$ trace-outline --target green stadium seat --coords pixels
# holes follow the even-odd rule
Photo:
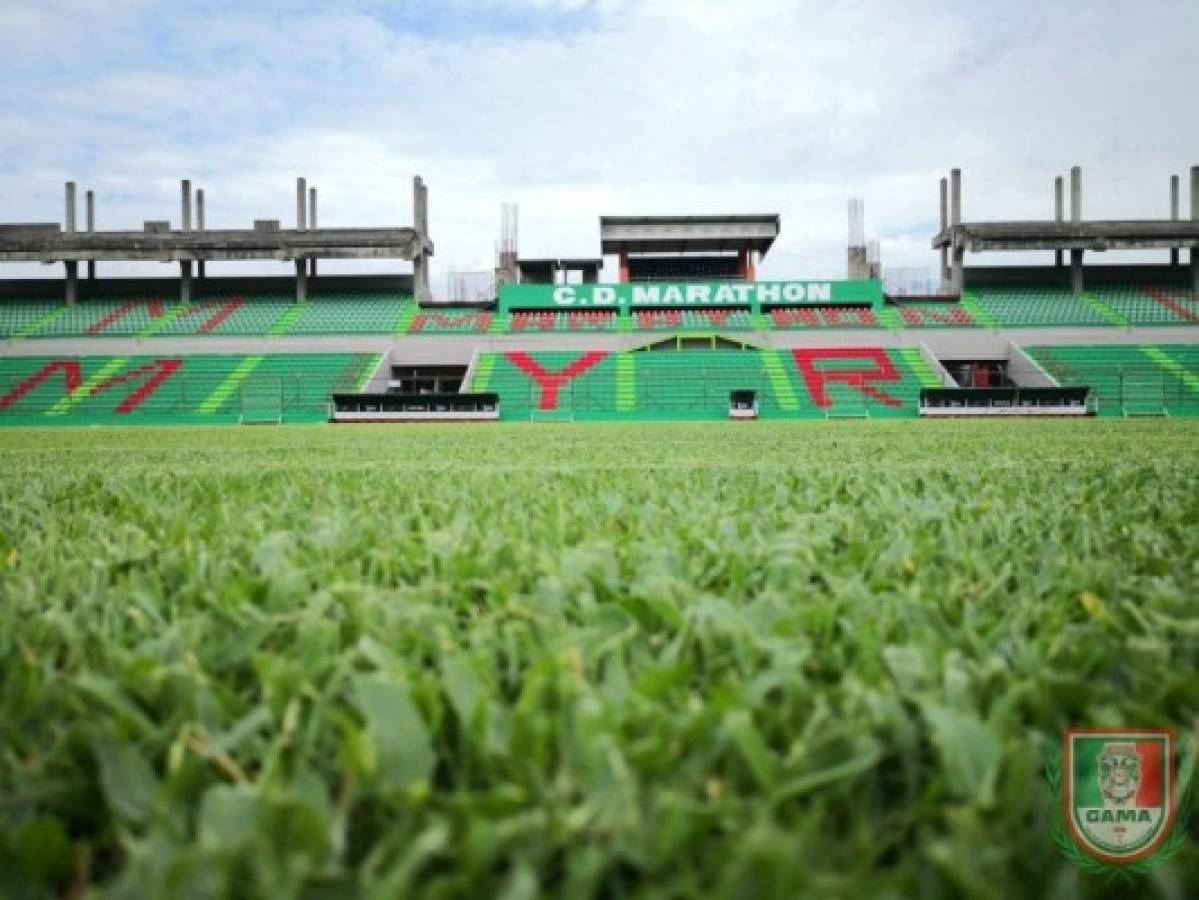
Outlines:
[[[1176,288],[1147,285],[1101,286],[1087,291],[1132,325],[1138,326],[1199,324],[1199,299],[1194,292]]]
[[[1101,326],[1111,324],[1102,314],[1084,300],[1067,289],[1036,287],[971,287],[966,293],[1001,327],[1026,326]]]
[[[1124,415],[1142,413],[1166,413],[1172,415],[1199,415],[1199,345],[1059,345],[1024,348],[1034,360],[1063,385],[1091,387],[1097,399],[1100,415]]]
[[[256,421],[325,421],[329,396],[334,392],[358,390],[381,362],[378,354],[332,354],[222,355],[111,357],[0,357],[0,424],[169,424]]]
[[[0,337],[13,338],[113,336],[153,337],[214,334],[219,335],[259,336],[283,334],[385,334],[394,332],[409,299],[390,292],[330,292],[314,294],[306,303],[296,304],[292,295],[283,293],[246,293],[200,294],[186,307],[175,299],[158,296],[116,296],[84,299],[71,308],[57,301],[0,300]]]
[[[502,419],[519,420],[558,418],[605,420],[636,419],[711,419],[727,417],[729,394],[735,390],[754,390],[762,418],[822,417],[856,414],[885,417],[917,415],[920,389],[929,376],[903,351],[861,347],[786,350],[650,350],[620,353],[547,351],[482,354],[475,369],[471,390],[499,393]]]

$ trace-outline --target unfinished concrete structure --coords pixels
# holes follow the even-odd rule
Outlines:
[[[1062,265],[1064,251],[1070,251],[1070,284],[1075,294],[1084,291],[1084,251],[1169,249],[1171,266],[1179,266],[1179,249],[1188,249],[1191,289],[1199,292],[1199,165],[1190,168],[1191,211],[1190,220],[1180,220],[1178,206],[1178,176],[1171,176],[1170,218],[1127,220],[1084,220],[1082,213],[1082,173],[1077,165],[1070,172],[1070,218],[1064,221],[1062,177],[1055,178],[1055,220],[985,221],[962,222],[961,169],[952,169],[950,181],[950,216],[947,224],[944,209],[945,180],[941,179],[942,201],[941,229],[932,239],[932,248],[941,251],[942,260],[952,253],[952,265],[942,264],[943,290],[959,296],[963,286],[963,265],[965,252],[1019,251],[1053,250],[1057,267]]]
[[[769,250],[780,233],[780,217],[777,213],[756,215],[683,216],[600,216],[601,253],[619,257],[619,282],[657,280],[755,280],[757,263]]]
[[[0,262],[63,263],[65,268],[64,297],[68,305],[74,305],[78,297],[78,263],[87,262],[89,278],[94,278],[97,261],[149,261],[180,264],[179,292],[182,303],[191,302],[194,264],[200,278],[206,277],[205,264],[210,261],[295,261],[295,296],[298,303],[307,299],[309,277],[315,277],[318,259],[397,259],[413,262],[416,299],[429,300],[429,260],[435,249],[428,230],[428,191],[419,175],[413,181],[413,227],[377,228],[318,228],[316,221],[317,203],[316,188],[309,190],[304,177],[296,180],[297,219],[295,229],[282,229],[278,220],[256,220],[252,228],[208,230],[204,223],[204,190],[194,193],[196,220],[193,228],[193,194],[190,180],[180,181],[180,227],[172,229],[169,221],[145,221],[142,231],[96,231],[94,191],[86,193],[86,232],[76,230],[76,183],[65,184],[65,214],[63,223],[0,223]]]

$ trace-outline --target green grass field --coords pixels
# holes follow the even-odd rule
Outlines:
[[[0,431],[0,896],[225,897],[875,897],[1196,896],[1199,858],[1193,840],[1170,862],[1131,886],[1080,873],[1054,846],[1042,763],[1066,726],[1171,726],[1193,736],[1199,698],[1199,422],[706,424],[700,425]]]

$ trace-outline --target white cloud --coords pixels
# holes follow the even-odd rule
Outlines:
[[[981,3],[958,9],[930,3],[780,3],[775,0],[453,0],[446,26],[398,24],[383,4],[181,4],[153,10],[95,3],[10,3],[0,14],[0,219],[47,219],[59,215],[61,183],[68,176],[100,191],[102,225],[125,226],[175,213],[178,177],[191,177],[209,190],[210,221],[248,224],[252,218],[292,218],[294,176],[302,173],[321,188],[323,223],[364,224],[408,221],[411,174],[422,173],[429,184],[437,270],[490,266],[501,200],[520,201],[522,249],[532,255],[597,253],[600,213],[779,211],[784,234],[763,271],[767,275],[837,275],[844,269],[845,199],[863,195],[870,229],[882,236],[885,264],[936,267],[927,243],[937,212],[937,177],[954,164],[964,167],[967,217],[1048,216],[1052,176],[1076,162],[1085,167],[1087,215],[1147,216],[1165,212],[1166,176],[1198,161],[1199,132],[1186,86],[1199,83],[1199,56],[1190,51],[1199,16],[1192,0],[1142,3],[1131,16],[1118,4]]]

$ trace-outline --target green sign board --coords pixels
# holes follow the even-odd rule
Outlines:
[[[878,307],[883,300],[881,281],[818,281],[717,282],[651,282],[627,284],[521,285],[503,285],[499,302],[503,311],[516,309],[569,311],[576,310],[607,310],[669,308],[739,307],[757,309],[765,306],[864,305]]]

